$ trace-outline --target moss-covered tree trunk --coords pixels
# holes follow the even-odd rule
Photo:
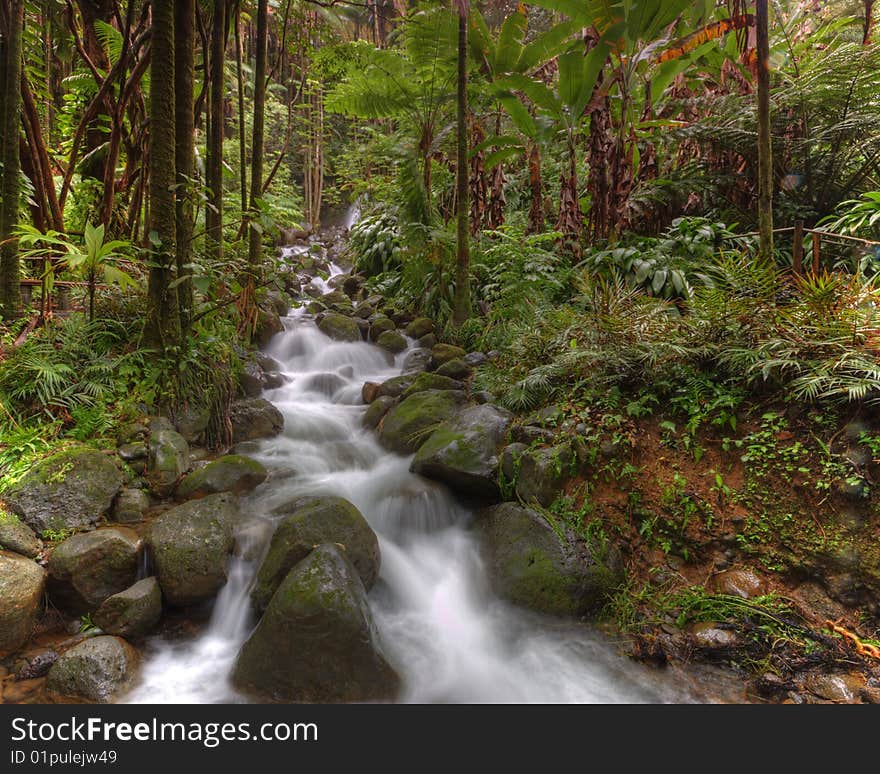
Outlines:
[[[211,32],[209,122],[206,155],[206,180],[208,191],[208,207],[206,213],[206,231],[208,254],[217,263],[221,262],[223,257],[223,143],[225,84],[225,57],[227,0],[214,0],[214,11]]]
[[[762,258],[771,258],[773,251],[773,220],[772,201],[773,183],[770,108],[769,16],[768,0],[756,0],[757,92],[758,110],[758,208],[759,253]]]
[[[22,69],[22,33],[24,13],[24,0],[7,0],[0,12],[2,19],[0,26],[0,108],[0,161],[3,165],[0,180],[0,318],[13,319],[21,314],[20,272],[17,241],[10,239],[18,220],[20,172],[20,129],[21,107],[20,85]]]
[[[467,31],[469,4],[467,0],[456,0],[459,14],[458,27],[457,118],[457,244],[456,275],[453,322],[457,326],[462,324],[469,318],[471,305],[470,292],[469,211],[468,169],[467,82]]]
[[[176,205],[175,188],[176,182],[175,71],[174,0],[152,0],[152,51],[151,58],[149,183],[150,225],[152,257],[149,274],[147,307],[144,331],[144,344],[165,353],[180,342],[180,320],[177,289],[173,283],[176,275]]]
[[[194,211],[192,183],[195,165],[194,148],[194,92],[195,70],[194,54],[195,46],[195,0],[175,0],[175,100],[177,195],[176,206],[176,267],[179,283],[177,287],[181,330],[184,337],[188,332],[192,315],[193,297],[192,284],[190,280],[193,254],[193,227]]]
[[[256,46],[254,84],[254,109],[252,142],[251,184],[249,214],[251,221],[258,216],[259,201],[262,197],[265,115],[266,78],[268,45],[268,0],[259,0],[257,14]],[[252,224],[249,230],[249,264],[252,277],[258,277],[261,271],[262,257],[262,233]]]

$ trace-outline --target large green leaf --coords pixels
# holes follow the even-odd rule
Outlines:
[[[484,167],[487,172],[507,159],[515,157],[522,156],[523,151],[522,147],[510,147],[497,150],[487,155],[484,160]]]
[[[506,94],[499,94],[497,98],[504,108],[517,128],[528,138],[534,138],[536,134],[536,127],[535,122],[528,110],[518,98],[512,94],[508,93]]]
[[[582,24],[574,21],[566,21],[555,25],[545,32],[540,34],[531,42],[524,46],[514,71],[520,73],[526,73],[542,65],[560,53],[575,33],[582,28]]]
[[[527,21],[525,13],[518,10],[507,17],[503,23],[500,32],[496,58],[496,73],[507,73],[513,70],[522,52],[522,44],[526,33]]]
[[[561,117],[561,106],[560,101],[548,87],[540,82],[521,74],[511,74],[497,81],[495,86],[505,91],[519,91],[523,93],[537,106],[547,111],[557,117]]]
[[[559,93],[561,101],[570,109],[573,120],[577,120],[581,116],[593,93],[599,75],[608,55],[608,46],[604,41],[600,41],[585,57],[579,50],[573,50],[559,56]]]

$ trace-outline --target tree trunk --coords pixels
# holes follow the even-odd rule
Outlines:
[[[238,102],[239,146],[240,181],[241,210],[243,214],[247,209],[248,203],[247,169],[246,154],[245,98],[245,92],[243,74],[241,31],[240,27],[241,23],[240,18],[241,7],[239,3],[236,7],[236,14],[234,24]]]
[[[863,24],[863,45],[868,45],[871,41],[871,36],[873,24],[873,12],[874,0],[864,0],[865,17]]]
[[[531,202],[527,234],[535,234],[543,232],[545,225],[543,190],[540,150],[536,142],[532,142],[529,148],[528,157],[529,181],[531,196]]]
[[[206,213],[206,238],[208,255],[216,264],[223,260],[223,139],[225,84],[226,0],[214,0],[214,13],[211,32],[210,73],[210,94],[209,123],[206,156],[206,180],[208,191],[208,205]]]
[[[255,73],[254,78],[254,116],[253,121],[250,207],[249,219],[256,219],[259,209],[259,201],[262,197],[265,115],[266,78],[268,48],[268,0],[258,0]],[[259,229],[251,225],[249,232],[249,262],[252,278],[260,276],[262,260],[262,235]]]
[[[175,112],[177,189],[176,194],[176,267],[179,283],[177,289],[182,336],[187,336],[192,315],[193,295],[191,279],[191,266],[193,255],[193,232],[194,210],[192,183],[195,173],[194,131],[195,29],[195,0],[175,0]]]
[[[578,259],[581,253],[580,238],[583,222],[578,196],[578,183],[576,157],[576,151],[573,130],[568,129],[568,170],[562,170],[560,188],[560,204],[557,225],[557,229],[561,234],[561,246],[571,254],[573,258]]]
[[[757,93],[758,97],[758,207],[759,256],[769,260],[773,252],[773,219],[772,202],[773,182],[770,107],[769,17],[768,8],[768,0],[756,0]]]
[[[469,318],[471,309],[470,288],[469,222],[468,181],[467,72],[467,31],[469,4],[468,0],[457,0],[459,13],[458,34],[457,123],[457,247],[456,273],[453,324],[459,326]]]
[[[152,259],[149,273],[147,306],[144,333],[144,344],[163,353],[178,345],[180,338],[180,320],[176,286],[172,285],[176,266],[176,200],[174,189],[176,183],[175,68],[174,0],[152,0],[152,55],[150,101],[150,153],[149,170],[150,230],[152,238]]]
[[[10,239],[18,222],[19,204],[21,90],[22,58],[22,32],[24,17],[24,0],[9,0],[0,12],[4,16],[0,30],[0,75],[2,79],[0,83],[0,120],[2,127],[0,134],[0,160],[3,166],[0,182],[0,318],[13,319],[21,315],[20,270],[17,241]]]

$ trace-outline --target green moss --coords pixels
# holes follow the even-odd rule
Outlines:
[[[431,390],[461,390],[463,386],[462,383],[452,378],[433,373],[425,372],[421,372],[415,379],[409,387],[404,391],[402,396],[404,399],[414,394]]]

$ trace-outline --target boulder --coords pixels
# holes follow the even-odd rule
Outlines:
[[[435,428],[452,417],[464,401],[463,393],[447,390],[430,390],[411,395],[389,410],[382,423],[380,431],[380,441],[387,449],[402,454],[414,453]]]
[[[690,629],[690,633],[694,646],[705,651],[726,651],[737,646],[738,640],[735,632],[725,628],[721,628],[716,622],[702,622],[693,625]]]
[[[324,315],[318,323],[318,328],[327,336],[337,341],[348,342],[360,342],[362,338],[360,330],[356,322],[352,319],[340,314],[331,312]]]
[[[75,697],[95,703],[110,703],[125,693],[131,686],[135,678],[138,662],[138,652],[123,639],[113,636],[98,636],[86,640],[67,651],[55,662],[49,671],[46,685],[49,690],[66,697]]]
[[[93,615],[93,622],[106,633],[135,640],[145,636],[158,624],[162,614],[162,600],[160,587],[155,577],[150,577],[139,581],[127,589],[107,598]]]
[[[753,570],[746,568],[728,570],[715,575],[711,582],[716,592],[748,599],[767,594],[767,583]]]
[[[188,442],[179,433],[173,430],[162,430],[152,433],[149,444],[149,461],[147,479],[152,489],[158,497],[167,497],[172,493],[178,481],[188,471],[190,463]]]
[[[436,371],[438,375],[458,380],[468,379],[472,373],[472,368],[460,359],[453,359],[440,366]]]
[[[370,404],[379,397],[380,383],[368,381],[364,383],[361,394],[363,402],[368,405]]]
[[[86,528],[96,525],[110,508],[123,483],[123,476],[113,459],[102,452],[83,447],[76,447],[58,453],[36,463],[17,484],[13,486],[3,495],[25,523],[39,534],[48,529],[57,530]]]
[[[234,547],[234,525],[238,518],[238,498],[228,493],[221,493],[190,501],[165,512],[153,522],[147,536],[147,541],[152,553],[158,579],[164,597],[169,604],[182,607],[199,603],[212,598],[226,582],[228,557]]]
[[[377,342],[380,336],[387,332],[391,332],[395,330],[395,323],[390,319],[384,316],[380,316],[371,320],[369,333],[370,339],[375,342]]]
[[[356,275],[350,275],[352,276],[345,277],[342,284],[342,289],[350,298],[357,294],[363,284],[363,277]]]
[[[337,289],[322,296],[322,300],[329,306],[347,314],[353,312],[353,304],[352,299],[347,296],[343,291]]]
[[[144,490],[133,488],[125,488],[119,494],[116,499],[113,510],[113,520],[118,523],[129,523],[142,521],[146,510],[152,505],[149,495]]]
[[[519,473],[516,480],[516,494],[526,503],[537,501],[541,506],[548,507],[560,494],[571,475],[574,455],[568,443],[544,449],[531,449],[522,454],[519,463]]]
[[[41,607],[46,579],[46,571],[30,559],[16,553],[0,550],[0,658],[17,650],[30,639],[36,619]]]
[[[92,612],[110,596],[124,590],[134,583],[137,576],[140,545],[140,539],[136,532],[126,527],[108,527],[85,533],[75,534],[58,545],[52,552],[48,562],[49,579],[48,586],[50,599],[59,607],[76,615],[80,615]]]
[[[524,453],[529,449],[527,445],[520,443],[512,443],[504,448],[501,457],[500,470],[505,482],[515,482],[519,475],[521,460]]]
[[[380,555],[377,537],[359,510],[350,502],[340,497],[326,496],[297,501],[274,511],[288,514],[278,525],[272,537],[268,551],[258,571],[251,597],[257,609],[265,610],[272,596],[289,571],[309,554],[318,544],[331,543],[342,546],[348,559],[353,563],[367,591],[373,586],[378,576],[380,565]]]
[[[865,680],[862,675],[855,673],[847,674],[811,674],[806,678],[804,687],[813,694],[825,700],[837,703],[858,703],[862,690],[865,686]]]
[[[484,364],[488,359],[487,355],[481,352],[470,352],[462,359],[466,364],[472,367],[478,367]]]
[[[256,460],[245,456],[232,454],[223,456],[206,464],[186,476],[177,487],[176,495],[179,500],[196,499],[222,492],[229,492],[240,494],[250,491],[266,480],[268,474],[264,466]]]
[[[427,370],[430,364],[431,356],[430,350],[425,348],[411,350],[405,357],[402,366],[404,374],[412,374]]]
[[[387,380],[379,385],[378,396],[388,396],[394,398],[400,397],[406,389],[410,387],[417,377],[413,374],[404,374]]]
[[[390,330],[382,333],[376,341],[377,345],[393,354],[397,354],[403,351],[407,348],[407,344],[406,340],[400,333],[395,330]]]
[[[347,386],[347,382],[340,374],[327,372],[314,374],[302,377],[300,384],[302,390],[315,392],[327,397],[331,398],[341,389]]]
[[[144,442],[125,443],[117,448],[117,453],[122,460],[130,463],[139,460],[147,460],[149,453],[148,445]]]
[[[265,378],[263,370],[258,363],[251,361],[247,361],[243,365],[241,374],[239,376],[239,384],[242,394],[246,397],[259,397],[262,393],[265,386]]]
[[[413,472],[447,484],[453,492],[490,501],[497,501],[500,497],[498,474],[499,470],[498,452],[512,420],[512,415],[504,409],[488,405],[468,407],[437,428],[417,451],[410,468]]]
[[[232,440],[233,444],[246,441],[277,436],[284,428],[284,418],[280,411],[268,401],[262,398],[251,398],[234,402],[230,410],[230,419],[232,426]]]
[[[415,319],[407,325],[405,332],[408,337],[418,339],[434,332],[434,322],[429,318],[421,317]]]
[[[515,604],[549,614],[579,616],[598,612],[616,588],[620,580],[616,573],[595,559],[586,545],[559,536],[541,515],[532,510],[513,503],[503,503],[480,512],[479,528],[482,532],[491,582],[499,595]]]
[[[389,396],[381,396],[371,403],[364,414],[362,423],[365,428],[372,429],[376,429],[389,410],[397,403],[396,399]]]
[[[417,376],[401,395],[404,399],[416,393],[431,390],[461,390],[465,387],[462,382],[448,377],[428,372],[421,372]]]
[[[435,369],[447,362],[454,359],[463,359],[466,355],[465,350],[457,346],[441,343],[435,345],[431,351],[431,367]]]
[[[18,516],[5,510],[0,505],[0,549],[5,549],[29,558],[37,558],[43,547],[42,542],[29,526],[23,523]]]
[[[423,349],[430,350],[438,343],[436,335],[434,333],[430,333],[418,338],[417,343],[418,347]]]
[[[365,303],[359,303],[355,310],[355,316],[359,318],[367,320],[375,315],[375,311],[373,307]]]
[[[258,307],[256,324],[254,331],[254,340],[256,344],[262,348],[266,347],[275,335],[284,331],[284,326],[279,315],[275,309],[269,309]]]
[[[520,443],[527,445],[540,444],[552,444],[556,437],[556,433],[550,430],[535,426],[529,425],[517,425],[511,429],[511,439],[513,442]]]
[[[233,670],[233,683],[244,690],[283,701],[332,703],[393,700],[399,691],[400,680],[383,655],[363,584],[354,567],[342,551],[332,544],[325,544],[315,549],[287,575],[273,596],[257,627],[242,647]]]

